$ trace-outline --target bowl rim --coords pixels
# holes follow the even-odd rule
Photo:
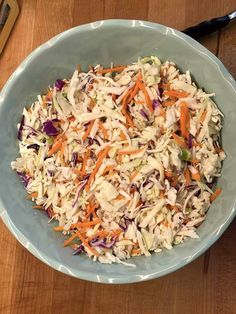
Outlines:
[[[36,257],[43,262],[53,268],[68,275],[81,279],[99,283],[106,283],[119,284],[139,282],[154,279],[165,275],[175,271],[191,262],[207,250],[211,245],[217,241],[232,221],[236,213],[236,209],[235,202],[230,213],[225,220],[220,226],[216,227],[210,238],[207,242],[203,242],[198,248],[192,251],[191,256],[187,256],[175,264],[165,269],[154,272],[144,276],[131,274],[127,276],[119,276],[111,278],[112,277],[107,274],[99,276],[88,271],[80,271],[79,268],[72,271],[72,268],[61,264],[49,256],[33,246],[33,245],[17,227],[12,221],[2,203],[0,198],[0,216],[9,230],[24,247]],[[5,84],[0,94],[0,106],[3,105],[5,96],[12,88],[15,80],[19,77],[22,71],[40,54],[66,37],[83,31],[87,31],[103,27],[109,27],[113,26],[129,28],[132,27],[146,27],[160,32],[166,35],[172,35],[173,37],[177,37],[191,47],[200,54],[204,54],[208,59],[216,67],[223,78],[231,87],[236,95],[236,82],[220,60],[206,48],[192,38],[177,30],[157,23],[140,20],[109,19],[107,20],[101,20],[77,26],[60,33],[33,50],[23,61],[12,74]]]

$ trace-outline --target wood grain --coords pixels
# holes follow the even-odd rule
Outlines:
[[[114,286],[91,283],[75,279],[55,271],[39,261],[22,247],[0,221],[0,314],[11,314],[80,313],[85,314],[114,313],[125,314],[132,313],[183,314],[188,313],[195,314],[232,314],[236,313],[236,257],[235,242],[236,220],[216,244],[209,251],[189,265],[174,273],[159,279],[136,284]],[[114,0],[66,0],[20,0],[21,12],[4,52],[0,57],[0,89],[14,70],[29,53],[40,44],[57,34],[71,27],[101,19],[120,18],[149,20],[167,25],[181,30],[200,21],[224,14],[235,8],[235,0],[188,1],[182,0],[157,1],[153,0],[122,0],[118,1]],[[236,75],[235,57],[236,51],[236,27],[232,25],[219,33],[204,38],[200,41],[209,49],[220,57],[232,74]]]

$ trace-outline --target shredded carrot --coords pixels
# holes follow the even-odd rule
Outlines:
[[[125,134],[121,129],[120,135],[120,139],[123,141],[125,141],[127,139]]]
[[[89,204],[87,210],[85,218],[88,218],[91,214],[95,217],[97,217],[96,212],[95,214],[95,209],[98,207],[97,204]]]
[[[113,170],[114,168],[115,170],[115,166],[113,165],[108,165],[110,166],[106,166],[106,168],[104,170],[102,175],[104,176],[105,175],[109,172]]]
[[[140,81],[138,81],[137,84],[139,88],[143,93],[145,98],[146,104],[148,108],[150,111],[151,112],[155,111],[154,110],[152,104],[152,102],[146,89],[144,83],[143,83]]]
[[[185,102],[182,102],[180,105],[180,127],[181,133],[184,138],[188,138],[189,134],[190,119],[190,115],[189,111],[188,106]]]
[[[71,116],[66,119],[70,122],[71,122],[75,121],[75,117],[73,116]]]
[[[93,125],[95,121],[96,120],[91,120],[82,138],[83,141],[85,141],[89,135],[92,129]]]
[[[174,106],[176,102],[174,101],[166,101],[161,104],[166,107],[169,106]]]
[[[204,110],[200,117],[199,122],[201,122],[203,124],[204,121],[207,113],[207,110]]]
[[[134,255],[139,254],[141,253],[141,249],[139,248],[135,249],[132,249],[131,254],[133,255],[136,254]]]
[[[192,180],[199,181],[201,180],[201,177],[199,172],[195,173],[196,174],[191,173]]]
[[[86,246],[89,250],[90,251],[96,256],[99,256],[99,253],[93,248],[89,245],[87,241],[79,231],[76,232],[76,233],[80,239],[84,246]]]
[[[66,164],[64,162],[64,155],[66,144],[66,142],[63,142],[61,146],[60,155],[60,160],[62,165]]]
[[[189,186],[191,182],[191,178],[189,169],[188,168],[187,166],[185,170],[184,170],[185,184],[187,186]]]
[[[138,169],[137,171],[136,169],[135,171],[131,173],[130,177],[130,181],[131,183],[134,179],[139,173]]]
[[[121,110],[123,114],[126,118],[126,122],[129,126],[134,127],[133,121],[130,115],[127,110],[128,104],[128,100],[130,93],[130,91],[127,91],[125,95],[122,100],[122,110]]]
[[[101,223],[101,220],[99,218],[95,218],[94,220],[87,222],[79,222],[71,225],[71,228],[85,228],[96,225],[97,224]]]
[[[165,95],[178,98],[184,98],[189,96],[189,94],[185,92],[181,91],[183,92],[179,91],[173,90],[166,91],[165,89],[164,94]]]
[[[217,187],[215,191],[212,195],[211,193],[210,200],[212,202],[221,194],[222,190],[222,189],[218,187],[218,189]]]
[[[112,100],[115,101],[117,96],[115,95],[117,94],[112,94]]]
[[[34,209],[44,209],[44,207],[40,205],[35,205],[31,207]]]
[[[165,171],[165,176],[168,178],[172,178],[173,176],[173,172],[169,171]]]
[[[55,153],[57,153],[60,149],[62,145],[62,144],[66,139],[65,135],[63,134],[62,134],[58,136],[57,139],[56,138],[52,147],[48,152],[48,156],[50,157],[51,156]]]
[[[143,104],[146,103],[142,100],[136,100],[135,103],[138,104]]]
[[[70,128],[74,131],[81,131],[81,128],[70,126]]]
[[[64,247],[68,246],[70,243],[71,245],[71,243],[74,239],[78,238],[78,235],[76,234],[72,234],[74,235],[70,235],[72,236],[70,237],[66,240],[64,242]]]
[[[143,148],[132,150],[128,151],[130,150],[122,150],[117,152],[118,155],[130,155],[137,154],[143,151],[145,148],[141,147]]]
[[[159,192],[159,196],[160,198],[164,198],[165,194],[165,191],[164,190],[160,190]]]
[[[128,66],[116,66],[118,67],[109,68],[97,71],[98,74],[104,74],[112,72],[121,72]]]
[[[38,192],[33,192],[25,197],[27,198],[25,199],[31,200],[33,198],[37,198],[38,196]]]
[[[159,107],[159,116],[163,117],[164,119],[166,117],[166,113],[164,109]]]
[[[172,133],[173,138],[180,147],[185,148],[186,148],[186,144],[184,139],[176,134],[174,133]]]
[[[63,231],[64,229],[64,227],[62,226],[57,226],[53,228],[53,230],[58,232],[59,231]]]
[[[94,169],[89,178],[85,188],[86,190],[87,191],[88,191],[93,179],[95,178],[95,176],[97,173],[99,169],[102,164],[103,161],[106,157],[110,149],[110,146],[106,146],[104,150],[100,154]]]
[[[113,236],[118,237],[123,231],[121,229],[117,229],[112,231],[113,235]]]
[[[170,83],[161,83],[160,85],[159,83],[159,88],[162,88],[164,90],[169,90],[170,88]]]
[[[88,160],[90,157],[90,150],[87,150],[85,154],[84,155],[82,167],[81,171],[81,175],[84,176],[88,173],[86,173],[86,168]]]
[[[125,198],[122,194],[120,194],[114,199],[117,200],[121,200]]]
[[[101,131],[105,139],[108,139],[109,137],[107,130],[104,126],[103,122],[101,120],[99,123],[99,128]]]

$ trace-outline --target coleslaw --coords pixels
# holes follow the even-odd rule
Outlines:
[[[207,94],[193,82],[189,70],[182,74],[174,62],[161,62],[156,56],[149,56],[127,66],[112,66],[106,69],[100,65],[93,67],[87,72],[82,72],[79,67],[70,79],[58,79],[53,86],[48,88],[47,93],[39,96],[31,106],[23,109],[22,119],[18,127],[19,157],[11,163],[12,169],[17,171],[28,193],[27,198],[35,203],[33,208],[45,211],[51,219],[59,223],[53,230],[64,233],[66,239],[63,245],[72,247],[74,254],[85,254],[89,257],[102,263],[122,263],[129,266],[135,266],[127,261],[130,257],[142,255],[150,256],[152,252],[167,250],[189,238],[198,238],[196,229],[204,220],[211,203],[221,192],[221,188],[215,186],[216,180],[220,175],[223,160],[226,156],[220,145],[220,135],[223,115],[211,98],[214,94]]]

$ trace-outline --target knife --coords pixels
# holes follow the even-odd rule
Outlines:
[[[206,21],[202,22],[199,24],[195,26],[190,27],[182,31],[186,34],[195,39],[199,39],[199,38],[210,34],[221,29],[230,23],[231,21],[236,20],[236,11],[234,11],[229,14]]]

